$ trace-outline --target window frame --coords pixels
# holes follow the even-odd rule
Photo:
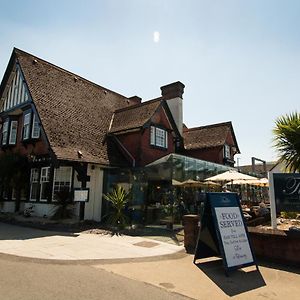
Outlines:
[[[8,144],[11,145],[16,145],[18,136],[18,121],[16,120],[11,120],[10,123],[9,129],[9,133]],[[16,124],[15,128],[13,128],[14,124]],[[14,137],[12,134],[14,131]],[[13,140],[12,138],[13,136]]]
[[[40,168],[31,168],[30,179],[30,191],[29,200],[31,201],[35,201],[35,202],[39,200],[40,195],[39,191],[40,185]],[[37,194],[37,198],[35,199],[32,198],[32,183],[37,184],[37,190],[38,188]],[[33,171],[36,171],[37,177],[33,177]]]
[[[161,149],[168,149],[168,132],[165,128],[156,126],[155,125],[151,125],[150,128],[150,145]]]
[[[40,202],[46,202],[49,200],[46,198],[42,198],[43,189],[43,185],[46,185],[50,183],[50,174],[51,170],[50,166],[46,166],[48,167],[41,167],[40,170],[40,181],[39,179],[40,185],[40,193],[39,198]],[[43,170],[46,170],[46,174],[44,177],[43,173]]]
[[[228,144],[224,144],[223,153],[225,159],[230,159],[231,157],[231,148]]]
[[[28,110],[23,113],[23,129],[22,140],[25,141],[29,140],[31,136],[31,123],[32,115],[32,111]],[[26,130],[27,135],[25,137],[25,128],[28,128],[28,133]],[[29,116],[28,118],[28,122],[25,123],[26,117]],[[26,124],[29,127],[25,127]]]
[[[8,145],[9,129],[9,125],[10,121],[11,120],[7,119],[3,122],[1,133],[2,135],[1,142],[1,146],[5,146]],[[6,130],[4,132],[4,130],[6,126]]]
[[[61,183],[65,183],[68,181],[58,181],[56,177],[59,169],[69,169],[70,173],[69,180],[69,193],[72,189],[73,175],[73,167],[71,166],[60,166],[59,168],[55,169],[54,168],[53,183],[52,196],[52,200],[53,202],[57,202],[57,199],[55,198],[55,194],[57,191],[55,190],[57,185],[59,188],[58,192],[59,191],[62,191],[59,189],[63,186],[67,186],[65,184],[61,184]],[[56,182],[59,182],[59,184],[56,184]]]
[[[31,137],[32,139],[36,139],[40,138],[40,134],[41,130],[40,126],[39,121],[36,114],[34,113],[32,113],[32,120]],[[37,131],[38,129],[38,134],[34,134],[36,129]]]

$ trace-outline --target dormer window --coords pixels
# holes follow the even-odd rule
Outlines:
[[[40,136],[40,125],[38,119],[38,117],[31,111],[26,111],[25,113],[24,111],[23,124],[23,141],[26,141],[30,139],[38,139]]]
[[[150,142],[151,145],[167,149],[168,147],[168,140],[167,131],[164,129],[158,127],[152,126],[151,125]]]

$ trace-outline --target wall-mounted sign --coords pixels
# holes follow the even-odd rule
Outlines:
[[[273,179],[274,191],[275,195],[276,209],[277,213],[281,211],[300,211],[300,173],[273,173]]]
[[[75,189],[74,192],[74,202],[86,202],[88,201],[89,193],[89,189],[85,188],[87,189]]]
[[[257,266],[251,246],[249,241],[247,228],[244,221],[238,195],[234,193],[207,193],[203,213],[200,219],[201,223],[197,246],[195,252],[194,263],[197,259],[215,256],[221,256],[223,260],[223,264],[225,268],[226,272],[231,270],[253,265]]]

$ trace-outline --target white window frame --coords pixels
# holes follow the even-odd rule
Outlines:
[[[18,124],[18,121],[14,120],[10,122],[10,126],[9,141],[9,145],[15,145],[17,141]]]
[[[27,140],[29,139],[31,134],[30,130],[31,120],[31,112],[26,112],[28,113],[24,113],[23,122],[23,140]]]
[[[7,145],[8,136],[9,130],[9,120],[7,120],[3,123],[2,130],[2,145]]]
[[[168,134],[167,130],[155,126],[151,126],[150,129],[150,143],[151,145],[166,149],[168,148]]]
[[[229,158],[230,160],[231,156],[230,151],[230,146],[226,144],[224,144],[224,158]]]
[[[37,199],[33,199],[32,196],[32,184],[34,183],[39,185],[37,186],[41,185],[39,183],[39,170],[40,172],[39,168],[33,168],[31,169],[30,182],[30,201],[37,201],[39,197],[37,195]]]
[[[65,183],[68,182],[69,182],[69,191],[71,191],[72,183],[73,168],[70,166],[62,166],[58,169],[54,169],[53,185],[52,194],[52,201],[56,202],[58,200],[56,199],[55,198],[56,186],[60,187],[58,191],[60,191],[61,186],[66,186]],[[61,181],[57,180],[57,176],[58,172],[57,172],[60,168],[61,170],[65,169],[64,170],[68,169],[70,173],[69,181]],[[59,182],[58,183],[58,184],[55,183]]]
[[[40,201],[43,202],[47,202],[47,199],[43,199],[42,197],[43,187],[44,184],[49,184],[50,180],[50,167],[43,167],[41,168],[40,179]],[[43,174],[43,171],[47,172],[45,173],[47,174]]]
[[[38,119],[36,115],[37,114],[33,114],[33,120],[32,127],[31,138],[36,139],[40,137],[40,127]]]

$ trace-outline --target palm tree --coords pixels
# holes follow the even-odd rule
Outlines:
[[[126,206],[129,200],[129,193],[126,192],[124,188],[120,186],[116,186],[112,192],[105,195],[104,196],[105,199],[111,203],[112,207],[112,211],[108,216],[108,223],[113,226],[117,227],[118,232],[119,231],[125,228],[129,221],[125,211]]]
[[[274,146],[277,150],[280,156],[279,161],[286,164],[286,170],[293,172],[300,172],[300,113],[295,112],[279,117],[275,122],[275,126],[273,130],[274,138]]]

